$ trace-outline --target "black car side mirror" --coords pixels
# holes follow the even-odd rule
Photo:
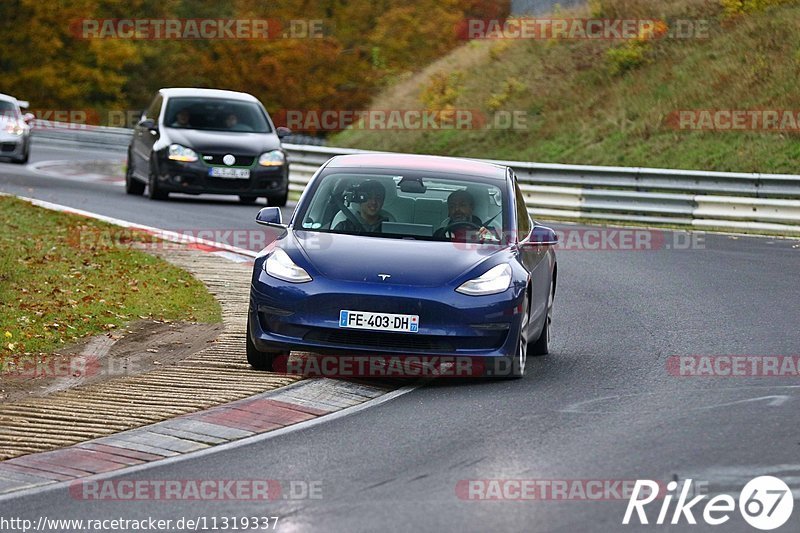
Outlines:
[[[282,214],[280,208],[276,207],[265,207],[260,210],[256,217],[256,222],[262,225],[283,227],[282,220]]]
[[[279,139],[282,139],[288,136],[292,135],[292,131],[289,128],[281,126],[276,128],[276,133]]]
[[[158,128],[154,120],[149,118],[143,120],[139,122],[139,126],[152,131],[156,131],[159,129]]]

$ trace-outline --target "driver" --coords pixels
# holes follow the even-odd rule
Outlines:
[[[362,227],[358,227],[353,221],[347,219],[337,224],[334,230],[348,232],[360,232],[377,233],[381,232],[381,227],[382,223],[390,220],[381,214],[381,210],[385,199],[386,191],[384,187],[379,181],[369,180],[364,182],[360,185],[359,190],[365,196],[365,200],[360,204],[359,212],[355,214]]]
[[[439,238],[446,237],[455,238],[456,236],[453,231],[448,231],[451,226],[461,225],[465,228],[473,225],[478,239],[491,238],[494,234],[493,230],[486,228],[480,218],[473,214],[474,208],[474,198],[467,190],[457,190],[450,194],[447,201],[448,207],[448,218],[444,220],[441,227],[435,232],[434,237]]]
[[[183,108],[179,110],[175,117],[175,122],[174,120],[170,127],[190,127],[190,120],[191,116],[188,108]]]

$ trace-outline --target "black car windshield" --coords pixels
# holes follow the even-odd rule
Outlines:
[[[349,173],[330,173],[320,177],[310,197],[304,199],[295,228],[313,231],[350,234],[387,238],[408,238],[439,241],[465,241],[481,243],[497,243],[504,234],[505,212],[501,181],[437,173],[389,174]]]
[[[215,131],[240,132],[269,133],[271,129],[264,113],[260,106],[253,102],[230,99],[194,97],[175,97],[168,100],[164,118],[164,123],[167,127]]]

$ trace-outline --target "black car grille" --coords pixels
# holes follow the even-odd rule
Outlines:
[[[492,349],[499,348],[505,342],[506,332],[484,336],[469,337],[435,336],[412,334],[356,331],[352,330],[341,330],[315,329],[304,336],[304,340],[332,344],[379,350],[406,350],[425,353],[446,352],[454,352],[456,347],[472,349]]]
[[[219,154],[203,154],[202,157],[204,162],[209,165],[229,166],[222,161],[224,157],[228,153],[221,153]],[[255,156],[246,156],[233,154],[236,160],[232,166],[246,167],[250,167],[255,160]]]
[[[1,143],[0,146],[0,150],[3,152],[11,152],[15,150],[17,146],[16,143]]]

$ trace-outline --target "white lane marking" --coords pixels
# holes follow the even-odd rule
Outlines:
[[[775,407],[780,406],[787,402],[792,397],[785,395],[775,395],[771,396],[766,396],[747,399],[730,402],[695,408],[691,410],[707,410],[722,407],[752,402],[756,402],[766,400],[772,400],[766,405]]]
[[[73,483],[103,480],[169,465],[202,457],[216,453],[225,452],[255,443],[264,441],[297,431],[303,430],[323,423],[339,419],[379,405],[411,392],[422,386],[423,382],[400,388],[360,404],[340,410],[335,412],[279,429],[255,435],[204,449],[100,474],[38,486],[6,494],[0,495],[0,502],[4,502],[66,488]]]
[[[662,392],[646,392],[612,395],[576,402],[556,411],[563,413],[586,414],[593,414],[611,412],[612,408],[593,409],[588,406],[616,400],[659,395],[669,395],[669,400],[674,402],[674,391],[664,391]],[[762,386],[754,385],[742,387],[725,387],[711,390],[681,391],[687,394],[730,393],[734,393],[749,390],[757,390],[761,391],[779,389],[800,389],[800,385],[768,385]],[[687,408],[687,410],[700,410],[768,399],[773,399],[768,405],[773,406],[780,406],[791,398],[791,395],[772,395],[753,398],[708,406]]]
[[[170,242],[200,244],[216,248],[251,258],[257,257],[259,253],[253,251],[201,238],[194,237],[167,230],[130,222],[107,216],[42,200],[0,192],[1,196],[13,196],[37,206],[55,211],[75,214],[103,221],[118,226],[145,231]]]

